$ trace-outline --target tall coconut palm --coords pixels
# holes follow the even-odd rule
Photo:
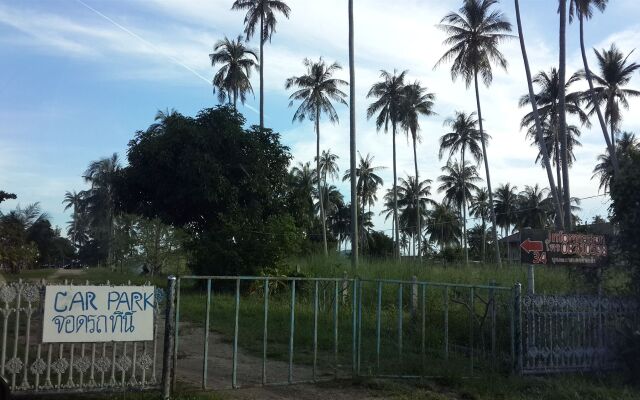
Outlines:
[[[498,186],[496,190],[496,197],[494,205],[497,216],[498,225],[503,231],[504,236],[506,236],[510,233],[511,227],[517,223],[518,219],[518,197],[517,186],[512,186],[509,182]]]
[[[264,45],[267,41],[271,41],[272,36],[276,29],[277,21],[276,14],[280,13],[288,19],[291,11],[290,7],[283,1],[278,0],[235,0],[232,6],[232,10],[246,10],[245,20],[244,18],[246,40],[249,40],[254,34],[259,27],[260,41],[260,58],[259,62],[260,82],[260,127],[264,129]]]
[[[417,81],[405,86],[401,106],[400,117],[402,126],[411,137],[413,146],[414,164],[415,181],[419,183],[419,175],[417,157],[417,144],[420,140],[419,133],[420,128],[419,119],[420,116],[432,116],[437,114],[433,110],[435,95],[426,91],[428,90],[422,87],[420,83]],[[416,225],[418,234],[418,238],[421,237],[421,215],[419,201],[416,205]],[[418,240],[418,253],[420,262],[422,262],[421,240]]]
[[[599,190],[608,191],[615,173],[612,160],[609,152],[597,156],[599,157],[596,159],[600,162],[594,167],[592,179],[597,177],[599,180]],[[616,143],[616,151],[617,159],[621,159],[623,160],[628,156],[630,149],[640,149],[640,143],[634,134],[627,132],[623,132],[620,138]]]
[[[440,169],[445,173],[438,178],[441,183],[437,190],[444,193],[444,201],[457,207],[463,231],[463,244],[466,244],[466,216],[467,202],[472,196],[472,192],[477,191],[478,187],[475,183],[482,180],[478,175],[476,168],[470,164],[463,164],[450,160],[447,164]]]
[[[320,200],[315,204],[314,208],[317,214],[320,212],[320,204],[324,204],[323,205],[325,209],[325,214],[327,215],[327,219],[331,219],[339,209],[340,207],[344,205],[344,200],[343,196],[334,185],[322,186],[321,191],[322,196],[319,196],[317,191],[314,190],[314,196]]]
[[[563,199],[562,206],[563,216],[565,228],[571,230],[572,226],[570,207],[570,188],[568,158],[568,140],[566,132],[566,98],[565,94],[566,90],[566,30],[567,8],[567,0],[559,0],[558,14],[560,18],[559,29],[559,57],[558,80],[558,135],[560,142],[562,181],[562,195]]]
[[[214,53],[209,54],[212,67],[222,63],[222,66],[214,76],[213,81],[214,88],[218,88],[218,98],[220,102],[229,101],[233,101],[234,108],[237,108],[237,100],[239,96],[242,105],[246,102],[246,93],[254,93],[250,80],[252,69],[257,68],[257,56],[255,52],[247,47],[242,41],[242,37],[238,36],[237,40],[230,40],[226,37],[222,40],[218,41],[214,46]]]
[[[443,135],[440,140],[439,158],[442,159],[445,152],[449,151],[449,160],[455,152],[460,152],[462,165],[466,165],[466,153],[469,152],[478,165],[483,159],[483,155],[480,143],[483,138],[476,126],[478,121],[475,117],[476,113],[467,114],[463,112],[456,111],[454,118],[447,118],[444,123],[445,126],[450,126],[452,131]],[[468,251],[466,232],[462,240],[465,252],[465,261],[468,265]],[[465,191],[463,191],[461,205],[466,208],[467,200]],[[466,217],[463,223],[464,231],[466,231]],[[486,134],[485,140],[489,136]],[[466,209],[464,212],[466,216]]]
[[[563,167],[564,163],[563,142],[560,133],[560,76],[557,68],[551,68],[550,72],[541,71],[534,77],[533,82],[539,87],[539,91],[535,93],[534,98],[542,125],[544,143],[548,143],[551,138],[552,147],[547,146],[547,152],[554,155],[553,159],[556,166],[557,182],[558,191],[563,192]],[[576,115],[584,126],[590,127],[588,116],[582,109],[580,103],[583,98],[583,93],[579,91],[569,92],[571,86],[580,80],[580,75],[575,72],[565,83],[565,114]],[[523,116],[521,123],[522,128],[528,127],[528,135],[534,139],[534,145],[542,152],[543,148],[537,134],[537,125],[535,125],[535,116],[532,111]],[[567,141],[567,166],[571,165],[572,149],[575,142],[575,137],[580,135],[576,127],[565,127],[565,134]],[[524,107],[530,103],[531,99],[529,95],[523,95],[519,101],[519,106]]]
[[[615,148],[615,135],[619,131],[622,118],[621,106],[625,109],[629,108],[628,98],[640,96],[640,91],[624,88],[629,83],[634,72],[640,69],[640,64],[633,62],[627,62],[632,52],[625,56],[613,43],[609,50],[603,49],[601,53],[594,49],[599,65],[600,75],[593,74],[593,78],[596,82],[597,86],[593,89],[594,96],[600,107],[604,102],[605,113],[605,117],[610,127],[612,144]],[[595,112],[595,103],[590,102],[590,114]]]
[[[350,85],[349,107],[350,115],[350,171],[351,204],[357,204],[357,188],[356,165],[356,119],[355,64],[354,27],[354,19],[353,0],[348,0],[349,39],[349,73],[350,77],[349,81]],[[357,221],[358,215],[356,207],[352,207],[351,213],[352,227],[351,225],[352,247],[352,267],[354,274],[358,265],[358,225]]]
[[[574,15],[577,15],[579,20],[580,42],[581,52],[584,69],[583,71],[589,85],[589,89],[587,93],[597,115],[613,165],[614,171],[617,171],[619,167],[614,145],[608,134],[608,129],[600,107],[595,97],[594,87],[592,73],[589,68],[584,41],[584,21],[592,18],[594,7],[603,13],[609,0],[570,0],[570,5],[569,14],[570,22],[572,22]]]
[[[409,233],[418,247],[418,252],[419,258],[421,253],[421,241],[422,233],[421,229],[422,223],[428,214],[427,209],[427,205],[436,203],[431,198],[431,179],[426,179],[420,182],[414,177],[408,176],[406,180],[402,178],[399,179],[398,192],[398,206],[401,211],[399,217],[399,223],[402,229]]]
[[[340,122],[332,102],[336,102],[346,105],[346,94],[340,90],[340,86],[349,85],[346,81],[333,77],[334,73],[342,68],[338,63],[327,64],[322,58],[315,62],[305,58],[303,64],[306,69],[306,74],[292,77],[287,79],[285,85],[287,90],[295,88],[294,92],[289,96],[290,101],[289,106],[293,106],[295,100],[301,102],[293,117],[293,122],[307,119],[315,123],[316,141],[316,167],[318,192],[321,192],[320,147],[320,121],[322,114],[326,114],[330,122],[335,123]],[[324,252],[327,257],[328,253],[326,235],[326,220],[321,196],[319,196],[323,235]]]
[[[77,235],[79,233],[79,229],[78,229],[82,213],[82,208],[84,204],[84,199],[83,192],[78,193],[75,190],[72,192],[67,191],[62,202],[63,206],[65,204],[64,211],[71,209],[73,210],[72,215],[72,224],[74,235],[71,237],[73,245],[78,249],[79,241]]]
[[[531,73],[524,37],[520,13],[519,0],[514,0],[518,30],[519,40],[524,63],[528,89],[528,93],[534,119],[534,125],[538,142],[543,144],[544,140],[541,120],[539,115],[534,93]],[[558,191],[555,184],[548,151],[546,147],[542,147],[541,150],[542,161],[546,171],[550,187],[550,191],[553,198],[553,204],[558,216],[561,215],[561,202]],[[556,227],[559,231],[563,229],[563,222],[561,218],[556,220]]]
[[[383,70],[381,74],[382,81],[375,83],[370,89],[367,95],[368,98],[375,98],[374,102],[370,104],[367,110],[367,117],[370,118],[376,114],[376,128],[379,130],[383,128],[385,132],[388,132],[389,125],[391,125],[393,146],[393,182],[392,186],[394,207],[393,206],[394,219],[394,223],[396,259],[399,260],[400,256],[398,218],[397,195],[397,184],[396,139],[397,127],[401,120],[401,105],[404,93],[406,70],[398,74],[394,69],[393,74]]]
[[[482,78],[484,84],[488,87],[492,81],[492,63],[496,63],[500,68],[507,69],[507,61],[498,49],[498,44],[512,36],[506,34],[511,31],[511,25],[501,12],[492,9],[498,0],[464,0],[463,4],[458,13],[452,12],[446,15],[441,21],[439,27],[449,35],[443,44],[451,46],[440,59],[436,65],[452,60],[451,75],[454,82],[459,75],[465,82],[467,89],[474,81],[480,135],[484,138],[482,114],[479,94],[478,75]],[[486,146],[486,140],[481,140],[487,185],[490,201],[493,202],[493,197]],[[496,259],[501,266],[499,246],[497,236],[495,212],[491,212],[495,236],[495,245]]]
[[[486,258],[486,221],[490,218],[491,206],[489,200],[488,192],[486,188],[481,188],[475,192],[475,193],[471,200],[471,203],[469,209],[470,215],[481,219],[482,239],[482,246],[481,248],[482,258],[483,263]]]

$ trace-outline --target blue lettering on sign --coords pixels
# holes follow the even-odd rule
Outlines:
[[[67,309],[67,307],[61,308],[58,307],[58,297],[61,295],[66,298],[67,292],[65,291],[62,292],[57,292],[55,296],[54,303],[54,310],[57,312],[65,312]]]

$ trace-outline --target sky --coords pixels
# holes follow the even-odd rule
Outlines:
[[[242,34],[244,13],[230,10],[232,0],[1,0],[0,5],[0,189],[18,194],[18,199],[2,202],[1,211],[38,201],[56,225],[64,228],[70,217],[61,204],[65,192],[87,188],[81,175],[91,161],[117,153],[126,165],[126,148],[136,131],[149,127],[157,111],[173,108],[187,116],[218,103],[210,85],[214,72],[208,56],[217,40]],[[447,130],[442,123],[456,111],[475,112],[475,96],[460,80],[452,82],[448,65],[433,68],[445,50],[444,35],[436,26],[447,12],[459,9],[461,0],[355,0],[355,33],[357,144],[359,153],[374,155],[376,165],[388,167],[381,173],[385,184],[378,198],[392,185],[391,135],[376,131],[374,122],[366,119],[367,91],[379,78],[380,70],[408,70],[408,81],[418,80],[436,95],[436,116],[422,119],[418,155],[420,177],[434,180],[433,197],[440,200],[436,181],[446,160],[438,160],[438,140]],[[336,75],[348,81],[348,25],[346,0],[287,0],[292,10],[290,19],[280,18],[272,41],[265,46],[265,124],[281,134],[282,142],[290,147],[295,163],[314,160],[315,138],[312,122],[291,123],[295,108],[290,108],[284,79],[305,73],[302,61],[305,57],[338,62],[345,68]],[[527,185],[547,186],[545,170],[533,163],[537,153],[518,126],[526,110],[518,108],[517,101],[528,90],[518,41],[514,39],[500,46],[509,63],[507,71],[495,69],[492,86],[480,88],[485,130],[491,135],[488,152],[493,187],[508,182],[522,190]],[[556,0],[521,0],[524,31],[532,71],[548,70],[558,62]],[[626,53],[632,51],[640,34],[640,3],[635,0],[611,0],[605,14],[596,13],[586,26],[586,48],[608,48],[613,41]],[[570,173],[571,195],[584,199],[580,215],[583,220],[608,213],[607,196],[599,196],[597,180],[590,179],[597,156],[605,150],[604,140],[594,118],[594,129],[582,128],[582,146],[574,151],[577,159]],[[341,176],[349,164],[349,115],[347,107],[338,105],[339,124],[321,122],[321,147],[338,154]],[[576,23],[567,29],[567,66],[569,75],[582,67]],[[398,177],[413,175],[413,152],[404,134],[398,137]],[[640,100],[633,99],[623,117],[622,130],[640,132]],[[249,124],[258,124],[258,73],[251,78],[256,93],[240,109]],[[513,1],[502,1],[498,6],[516,29]],[[375,216],[376,229],[390,229],[390,222]],[[349,199],[349,185],[338,180],[334,183]],[[629,87],[640,88],[640,76],[634,76]],[[589,49],[590,66],[595,67],[595,57]],[[640,55],[633,53],[629,60],[640,61]],[[249,45],[258,48],[255,37]]]

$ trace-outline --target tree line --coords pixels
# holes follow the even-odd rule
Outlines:
[[[559,18],[558,44],[559,48],[558,66],[540,72],[532,77],[523,33],[519,2],[514,1],[518,33],[529,91],[519,101],[520,107],[531,107],[531,111],[522,118],[522,128],[539,152],[537,160],[547,171],[548,188],[537,188],[549,198],[556,230],[571,230],[574,225],[575,200],[570,193],[569,169],[575,159],[574,148],[580,145],[580,128],[591,128],[590,118],[596,115],[608,150],[598,158],[593,174],[600,179],[601,189],[606,189],[618,170],[618,155],[630,143],[636,144],[634,135],[621,132],[622,110],[628,108],[628,99],[640,95],[638,91],[626,88],[633,74],[640,66],[633,62],[612,43],[609,49],[595,50],[599,72],[589,69],[584,41],[586,22],[592,18],[594,11],[604,12],[608,0],[559,0],[557,11]],[[446,121],[449,125],[471,123],[465,117],[473,120],[474,149],[468,148],[467,139],[456,145],[461,154],[459,164],[450,166],[465,179],[475,171],[467,170],[466,156],[471,155],[477,166],[483,164],[489,205],[495,204],[487,148],[489,142],[482,115],[480,84],[489,87],[492,83],[494,66],[506,70],[509,63],[499,49],[500,44],[513,38],[511,25],[495,0],[464,0],[458,11],[447,13],[437,26],[448,35],[443,44],[448,48],[433,68],[449,64],[453,82],[460,79],[475,91],[476,109],[473,113],[458,112]],[[254,92],[250,81],[252,69],[260,70],[260,126],[264,128],[263,117],[264,93],[263,89],[264,45],[271,41],[279,15],[289,19],[292,11],[285,1],[267,0],[235,0],[231,9],[245,11],[244,39],[241,35],[234,40],[224,39],[215,44],[211,59],[212,66],[220,65],[213,81],[221,101],[227,100],[235,106],[239,97],[243,104],[247,94]],[[414,153],[415,181],[420,182],[416,146],[419,139],[420,117],[433,116],[435,96],[418,82],[408,82],[406,71],[381,72],[381,81],[372,86],[367,96],[372,101],[367,110],[367,117],[374,119],[378,130],[391,131],[393,151],[392,213],[394,252],[396,258],[400,257],[400,224],[396,162],[396,135],[404,131],[412,138]],[[346,104],[347,95],[339,89],[351,83],[332,77],[341,66],[337,63],[328,63],[321,58],[317,61],[304,59],[305,74],[288,79],[284,87],[295,90],[290,97],[290,105],[299,104],[292,120],[309,120],[315,122],[316,144],[316,190],[321,193],[320,140],[319,121],[323,115],[337,124],[338,117],[333,104]],[[583,69],[567,78],[566,65],[566,34],[567,16],[570,23],[577,19],[580,29],[580,41]],[[488,207],[496,261],[500,264],[500,252],[498,244],[498,218],[494,207]],[[350,82],[355,79],[353,64],[353,2],[349,1],[349,16]],[[464,221],[472,194],[462,190],[455,206]],[[324,253],[327,248],[324,196],[318,196],[320,218],[323,225]],[[423,233],[419,200],[415,197],[413,205],[415,230]],[[351,142],[355,139],[354,110],[355,99],[352,91],[350,96]],[[260,31],[260,52],[252,51],[245,43]],[[363,223],[355,222],[351,228],[352,246],[357,249],[358,238],[357,229],[363,230]],[[571,92],[571,86],[581,79],[588,81],[589,90]],[[355,170],[356,154],[352,144],[350,155],[350,170]],[[358,187],[358,175],[350,174],[352,192]],[[357,222],[358,216],[367,217],[355,207],[350,218]],[[568,123],[567,116],[576,117],[579,126]],[[351,203],[356,203],[357,193],[352,193]],[[623,146],[616,144],[619,135]],[[422,254],[420,240],[417,253]]]

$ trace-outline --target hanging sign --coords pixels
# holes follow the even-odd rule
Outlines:
[[[571,265],[599,265],[607,260],[608,251],[606,237],[603,235],[598,235],[579,233],[558,232],[539,230],[526,229],[521,232],[521,262],[528,264]]]
[[[44,307],[43,330],[43,343],[72,342],[146,341],[153,341],[155,297],[155,288],[151,286],[90,286],[53,285],[46,286]]]

